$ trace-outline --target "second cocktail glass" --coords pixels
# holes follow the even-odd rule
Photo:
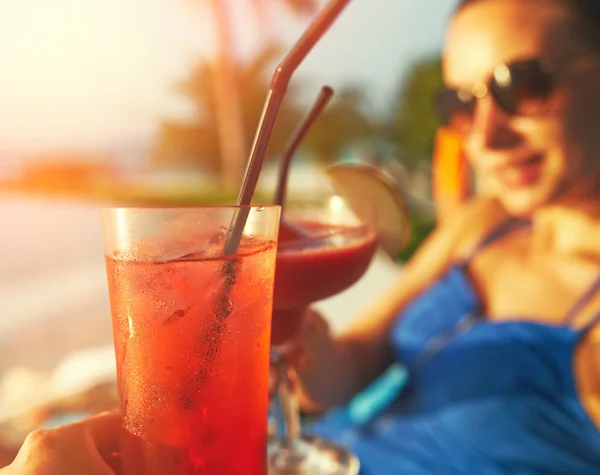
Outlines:
[[[367,270],[377,246],[377,237],[372,223],[359,219],[349,208],[339,196],[333,196],[323,204],[285,207],[285,221],[293,226],[287,228],[282,221],[278,243],[272,329],[272,363],[278,374],[277,414],[280,419],[278,423],[278,436],[271,440],[269,448],[269,474],[309,474],[314,475],[329,474],[350,475],[358,472],[358,462],[354,456],[343,449],[320,439],[314,439],[301,435],[297,397],[294,392],[295,372],[285,361],[290,344],[301,329],[303,315],[310,304],[337,294],[354,284]]]
[[[267,469],[266,454],[270,330],[276,249],[280,207],[251,207],[237,251],[230,255],[224,253],[225,239],[238,207],[207,207],[203,208],[112,208],[103,210],[103,229],[117,364],[118,385],[122,417],[122,475],[176,475],[225,474],[264,475]]]

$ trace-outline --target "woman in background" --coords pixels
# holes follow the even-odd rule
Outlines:
[[[314,432],[342,443],[359,456],[364,474],[600,474],[600,171],[600,2],[593,0],[463,0],[450,21],[443,54],[444,91],[438,103],[446,121],[463,135],[465,147],[475,172],[486,182],[486,197],[473,200],[442,222],[405,268],[396,287],[369,310],[351,331],[334,339],[321,318],[313,312],[303,341],[298,342],[306,357],[298,359],[298,369],[305,398],[311,407],[328,408],[345,404],[395,362],[407,366],[410,383],[368,423],[344,422],[330,415],[315,425]]]

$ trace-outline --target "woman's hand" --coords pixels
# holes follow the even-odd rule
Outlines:
[[[64,425],[51,429],[34,431],[27,437],[16,458],[12,464],[0,470],[0,475],[115,475],[116,465],[114,455],[118,448],[120,421],[120,416],[116,413],[105,413],[71,424]]]
[[[293,367],[297,372],[304,373],[309,372],[313,369],[315,365],[319,365],[319,359],[328,354],[327,349],[331,344],[331,337],[328,323],[322,315],[312,308],[307,307],[302,318],[302,324],[294,340],[287,343],[280,350],[284,352],[286,365]],[[280,356],[275,352],[272,356],[272,362],[269,380],[269,385],[270,397],[276,391],[279,382],[281,367],[277,367]],[[318,410],[314,405],[311,400],[299,391],[300,400],[304,409],[309,411]]]
[[[294,339],[279,347],[279,351],[285,354],[286,362],[300,371],[307,370],[315,363],[313,352],[318,346],[324,342],[329,342],[330,336],[329,325],[323,316],[311,307],[306,307],[303,313],[301,325]],[[277,381],[277,376],[271,373],[270,386],[274,386]]]
[[[291,362],[298,371],[309,371],[319,361],[315,361],[316,356],[320,354],[320,350],[322,346],[328,346],[331,341],[331,336],[329,324],[323,316],[313,308],[308,307],[305,312],[303,317],[302,326],[297,339],[295,341],[290,352],[290,358]]]

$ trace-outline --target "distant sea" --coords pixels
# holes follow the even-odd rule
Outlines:
[[[0,195],[0,308],[3,312],[0,321],[0,373],[11,365],[22,365],[49,370],[63,356],[73,349],[111,342],[110,316],[104,266],[99,211],[96,205],[76,203],[66,200]]]

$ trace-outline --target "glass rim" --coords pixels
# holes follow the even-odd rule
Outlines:
[[[357,236],[356,242],[364,240],[372,236],[377,240],[377,234],[373,226],[368,223],[361,223],[361,224],[349,226],[345,226],[344,230],[340,231],[324,233],[292,241],[278,241],[278,252],[283,252],[304,251],[307,244],[314,246],[323,243],[328,243],[337,237],[353,236],[360,232],[364,232],[363,236]]]
[[[180,206],[174,205],[154,206],[150,205],[130,206],[108,205],[100,206],[100,211],[149,211],[172,210],[187,210],[191,211],[210,210],[225,210],[242,209],[257,210],[259,209],[274,210],[282,209],[280,205],[269,204],[265,205],[220,205],[200,205]]]

